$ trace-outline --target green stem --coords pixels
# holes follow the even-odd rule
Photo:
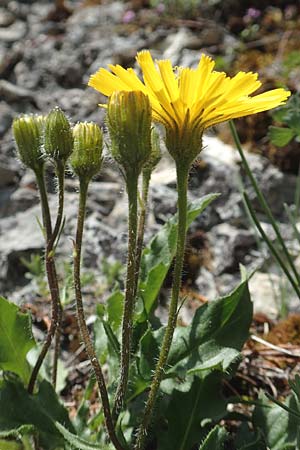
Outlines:
[[[35,173],[37,185],[39,191],[41,203],[42,214],[43,224],[45,232],[45,237],[46,243],[49,241],[52,234],[52,231],[51,218],[48,200],[47,192],[46,188],[44,168],[39,171],[36,171]]]
[[[35,173],[40,195],[42,212],[43,224],[45,231],[46,249],[45,264],[47,277],[51,299],[51,322],[46,339],[31,374],[28,386],[28,392],[32,395],[40,368],[50,347],[58,325],[59,317],[59,289],[55,264],[52,253],[49,250],[48,245],[52,236],[52,229],[50,212],[44,176],[44,171],[40,171]]]
[[[169,307],[169,312],[168,321],[162,344],[158,362],[156,366],[150,389],[150,391],[144,412],[143,420],[138,432],[135,448],[135,450],[143,450],[145,446],[146,435],[152,418],[153,411],[161,381],[162,381],[174,333],[176,327],[179,296],[180,292],[186,235],[187,209],[187,188],[189,167],[177,163],[176,167],[177,173],[178,205],[178,219],[177,242],[177,246],[172,289],[171,299]]]
[[[48,248],[47,253],[52,253],[54,258],[54,250],[55,242],[59,234],[61,227],[63,218],[64,202],[64,191],[65,169],[65,163],[62,161],[57,161],[56,166],[56,171],[58,182],[58,208],[55,226],[50,240],[48,244]],[[57,316],[57,326],[54,339],[54,352],[53,356],[52,379],[52,383],[55,389],[57,380],[57,371],[58,361],[60,349],[61,327],[62,318],[63,310],[60,299],[59,294],[57,297],[57,307],[58,311]]]
[[[120,377],[116,392],[113,413],[113,418],[115,423],[122,408],[128,382],[130,362],[132,334],[133,316],[135,302],[136,280],[136,256],[137,234],[137,221],[138,199],[138,175],[133,175],[129,181],[127,178],[128,209],[128,246],[127,269],[125,293],[122,327],[121,359],[120,364]]]
[[[297,176],[296,181],[295,199],[294,204],[295,202],[295,208],[294,215],[296,221],[297,219],[299,214],[300,200],[300,163],[299,163]]]
[[[142,179],[142,192],[141,205],[138,226],[137,237],[136,254],[135,289],[135,296],[136,296],[138,285],[141,257],[142,255],[144,236],[147,208],[148,197],[150,180],[151,176],[151,171],[144,171]]]
[[[81,179],[80,182],[80,194],[77,224],[76,239],[74,245],[74,282],[76,302],[77,316],[78,323],[82,339],[84,343],[86,351],[94,371],[101,397],[104,415],[108,434],[116,450],[124,450],[116,436],[112,419],[108,395],[103,372],[95,351],[93,345],[86,322],[85,317],[81,289],[80,270],[81,272],[81,254],[83,233],[86,207],[86,203],[88,187],[88,182]]]
[[[238,151],[242,160],[244,168],[249,178],[254,189],[260,204],[271,223],[278,240],[283,250],[283,252],[292,270],[297,281],[297,284],[300,285],[300,276],[295,266],[292,258],[285,244],[278,226],[274,218],[270,208],[265,199],[257,183],[255,178],[252,173],[245,156],[234,124],[231,120],[229,123],[232,134]]]
[[[65,163],[61,161],[57,161],[56,166],[56,173],[58,181],[58,207],[56,220],[53,232],[51,236],[51,238],[48,245],[49,248],[53,249],[55,242],[60,230],[63,218],[64,202],[64,192],[65,170]]]

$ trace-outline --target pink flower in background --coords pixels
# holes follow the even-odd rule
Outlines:
[[[133,10],[130,10],[126,11],[124,15],[122,20],[124,24],[125,23],[129,23],[133,21],[135,19],[136,15],[134,11]]]
[[[246,10],[246,14],[244,15],[243,19],[245,23],[249,23],[253,22],[261,16],[261,11],[255,8],[251,7]]]

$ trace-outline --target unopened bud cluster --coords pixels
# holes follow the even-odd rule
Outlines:
[[[102,148],[103,144],[102,133],[99,127],[92,123],[78,123],[73,129],[68,119],[61,109],[56,107],[46,116],[26,114],[14,119],[12,128],[18,151],[19,156],[23,164],[37,173],[43,170],[44,165],[47,158],[56,164],[61,162],[64,168],[66,163],[70,157],[73,170],[80,178],[85,177],[89,180],[100,170],[102,161]]]
[[[13,131],[20,158],[23,164],[36,172],[44,167],[45,160],[48,159],[56,164],[61,163],[63,168],[69,158],[74,173],[80,178],[88,181],[99,172],[102,162],[103,139],[101,129],[94,123],[79,123],[72,127],[68,119],[62,110],[56,106],[47,116],[29,115],[23,115],[15,119],[13,123]],[[151,173],[160,159],[159,138],[156,132],[151,126],[152,118],[151,106],[148,96],[140,91],[117,91],[112,94],[108,105],[107,118],[111,141],[111,154],[118,163],[127,181],[138,177],[142,170]]]

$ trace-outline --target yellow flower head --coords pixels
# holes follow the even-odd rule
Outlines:
[[[155,66],[149,50],[138,53],[136,59],[142,71],[144,84],[138,77],[133,69],[125,69],[119,65],[108,65],[111,72],[102,68],[91,77],[88,84],[106,96],[111,96],[114,91],[120,90],[124,91],[139,90],[148,95],[152,108],[152,118],[166,127],[166,141],[168,149],[174,157],[188,153],[192,161],[199,151],[199,147],[203,131],[209,127],[228,120],[268,110],[283,104],[291,93],[281,88],[272,90],[255,96],[251,96],[261,85],[257,74],[241,72],[231,78],[223,72],[213,71],[215,63],[209,56],[202,55],[197,68],[173,68],[169,60],[159,60]],[[197,149],[193,148],[198,140]],[[189,148],[184,148],[187,144]]]

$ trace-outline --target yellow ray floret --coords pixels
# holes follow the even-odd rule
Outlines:
[[[196,69],[186,68],[173,69],[170,60],[160,60],[155,64],[149,51],[143,51],[138,53],[136,58],[143,74],[143,83],[133,69],[125,69],[118,65],[109,65],[110,71],[102,68],[89,78],[89,85],[106,96],[110,97],[114,91],[141,91],[148,96],[152,107],[153,120],[161,123],[167,127],[179,129],[193,123],[197,123],[203,130],[218,123],[231,119],[245,116],[274,108],[284,103],[290,95],[290,92],[281,88],[272,90],[255,96],[251,96],[261,85],[257,74],[241,72],[231,78],[222,72],[213,71],[215,62],[207,55],[202,56]]]

